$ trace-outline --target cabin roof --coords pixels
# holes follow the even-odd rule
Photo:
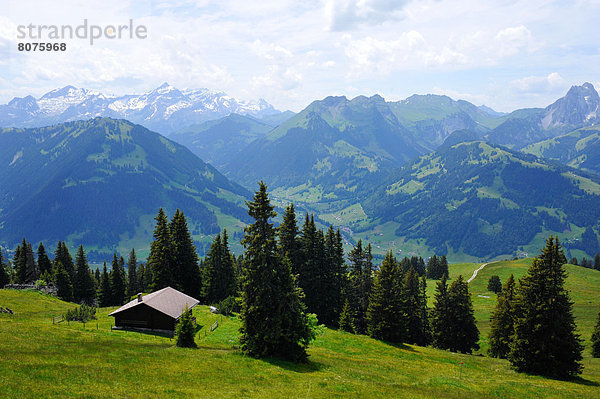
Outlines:
[[[190,309],[199,304],[198,300],[179,291],[171,287],[167,287],[144,296],[140,302],[136,296],[136,298],[109,314],[109,316],[113,316],[118,313],[138,306],[145,305],[150,307],[175,319],[177,319],[182,315],[186,305]]]

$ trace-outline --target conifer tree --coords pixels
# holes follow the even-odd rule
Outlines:
[[[497,303],[495,309],[490,318],[490,327],[489,340],[490,346],[488,352],[491,356],[505,359],[508,355],[510,348],[511,337],[514,331],[514,308],[515,286],[514,276],[511,274],[502,289],[497,298]]]
[[[594,267],[596,270],[600,270],[600,253],[596,253],[594,257]]]
[[[306,349],[310,341],[314,338],[304,311],[303,294],[298,287],[291,269],[291,265],[287,257],[282,260],[276,243],[274,226],[269,220],[277,215],[270,203],[265,184],[260,181],[259,190],[255,193],[253,201],[247,202],[249,215],[254,219],[254,223],[247,225],[242,243],[246,249],[243,272],[242,305],[240,316],[242,321],[240,342],[243,351],[254,357],[281,356],[296,361],[302,361],[307,358]]]
[[[286,208],[282,222],[278,229],[279,242],[279,246],[282,258],[286,256],[289,258],[292,266],[292,270],[295,275],[299,273],[302,260],[300,250],[300,241],[298,237],[299,232],[298,230],[294,205],[295,204],[291,203]]]
[[[339,321],[339,329],[351,333],[355,333],[354,322],[354,318],[352,314],[352,310],[348,299],[346,299],[342,308]]]
[[[127,265],[128,284],[127,289],[127,297],[130,298],[140,292],[138,283],[137,268],[137,257],[134,249],[132,248],[128,258]]]
[[[97,289],[100,285],[101,280],[101,276],[100,269],[98,268],[96,268],[94,273],[95,285]]]
[[[54,265],[58,262],[62,263],[64,268],[70,276],[71,282],[74,280],[75,272],[75,268],[73,260],[68,248],[65,242],[59,241],[55,252]]]
[[[145,282],[146,274],[146,269],[144,264],[140,263],[137,269],[137,276],[138,280],[137,282],[138,292],[145,292],[146,290]]]
[[[449,267],[446,255],[442,255],[440,259],[439,257],[439,271],[440,279],[443,274],[449,275]]]
[[[176,342],[176,346],[186,348],[197,348],[194,338],[195,338],[195,327],[194,323],[192,319],[192,313],[186,304],[185,309],[176,326],[175,333]]]
[[[575,265],[579,265],[578,262],[577,258],[575,257],[573,257],[569,262],[569,264]]]
[[[75,302],[83,302],[89,305],[93,305],[96,298],[96,291],[94,281],[91,273],[89,267],[85,252],[81,244],[76,255],[76,269],[75,278],[73,286],[73,293]]]
[[[369,335],[374,338],[392,342],[402,342],[404,338],[404,333],[406,322],[403,310],[402,285],[402,276],[399,268],[391,250],[387,253],[381,265],[380,269],[376,274],[370,297],[367,313],[367,327]]]
[[[343,247],[343,243],[339,228],[335,232],[331,224],[324,239],[325,258],[324,267],[326,270],[326,277],[321,300],[326,305],[322,311],[323,315],[319,320],[326,325],[336,328],[338,324],[343,304],[342,294],[346,284],[346,268],[344,260]]]
[[[320,244],[313,216],[309,217],[308,212],[305,217],[305,222],[302,229],[300,241],[300,245],[302,257],[302,261],[298,269],[298,283],[305,295],[305,301],[307,309],[311,312],[317,313],[317,316],[321,316],[318,311],[320,307],[319,289],[322,258],[318,257],[323,254],[322,241]]]
[[[125,273],[122,266],[121,261],[114,252],[112,264],[112,269],[110,273],[111,300],[111,304],[119,306],[123,304],[126,294],[126,289],[127,285],[125,279]]]
[[[70,277],[68,273],[65,269],[60,261],[55,262],[54,269],[54,279],[56,284],[57,292],[57,296],[61,299],[65,301],[72,301],[73,297],[73,286]]]
[[[203,298],[209,303],[217,303],[236,293],[236,276],[233,258],[228,246],[228,236],[225,229],[222,236],[218,234],[212,244],[205,260],[202,281],[203,279],[202,294]]]
[[[405,317],[405,337],[404,342],[423,346],[427,344],[429,332],[427,316],[427,308],[426,297],[423,299],[424,290],[427,286],[421,287],[422,282],[419,278],[417,273],[412,266],[405,275],[402,286],[403,310]]]
[[[101,277],[99,288],[98,296],[99,306],[102,307],[112,306],[112,290],[110,284],[110,277],[107,268],[106,261],[104,261],[103,270]]]
[[[52,263],[49,258],[42,242],[40,242],[37,251],[37,260],[39,271],[41,276],[51,274],[52,272]]]
[[[563,266],[565,259],[561,246],[557,238],[550,236],[546,242],[546,246],[538,257],[535,257],[525,276],[520,279],[515,298],[515,309],[514,334],[510,347],[508,358],[513,366],[519,371],[561,378],[575,377],[582,369],[581,363],[583,346],[579,337],[575,332],[576,327],[572,310],[572,303],[564,286],[566,272]]]
[[[174,276],[175,284],[186,294],[193,297],[199,297],[201,286],[201,278],[198,266],[198,256],[187,222],[185,215],[177,209],[170,225],[172,244],[172,253]]]
[[[426,275],[427,273],[427,278],[432,279],[439,279],[444,275],[440,261],[440,259],[438,259],[437,255],[433,255],[429,260],[427,264]],[[446,269],[447,269],[447,265],[446,264]],[[447,274],[447,270],[446,271],[446,276]]]
[[[152,281],[150,289],[154,291],[170,286],[174,285],[173,268],[173,253],[171,237],[166,216],[162,208],[160,208],[155,219],[157,223],[153,234],[154,240],[151,245],[150,253],[148,258],[147,267],[151,270],[152,276]]]
[[[2,252],[2,250],[0,247],[0,289],[4,287],[6,285],[10,283],[10,279],[7,271],[5,267],[4,260]]]
[[[441,279],[436,286],[436,291],[434,297],[434,306],[432,310],[431,324],[432,334],[432,342],[434,347],[442,349],[447,349],[451,347],[450,337],[447,333],[452,322],[450,315],[450,305],[448,295],[447,275],[443,275]]]
[[[17,283],[33,283],[38,279],[40,275],[32,248],[31,243],[27,242],[24,237],[22,243],[17,249],[14,260]]]
[[[496,275],[492,275],[488,281],[488,284],[487,288],[488,290],[497,294],[501,292],[502,290],[502,285],[500,279],[500,277]]]
[[[420,304],[419,310],[420,314],[422,336],[421,334],[419,341],[415,342],[416,344],[421,346],[425,346],[430,344],[432,339],[431,334],[431,329],[429,312],[427,302],[428,304],[427,289],[427,283],[425,274],[423,274],[420,280],[419,286],[420,290],[419,300]]]
[[[448,289],[448,297],[449,317],[450,323],[446,332],[449,345],[446,349],[448,349],[454,352],[469,353],[479,348],[478,342],[479,338],[479,331],[476,325],[471,297],[468,288],[468,283],[460,276],[451,283]]]
[[[355,329],[357,333],[362,334],[367,333],[367,312],[371,290],[373,283],[373,269],[371,249],[370,243],[364,250],[360,239],[349,255],[350,266],[349,277],[349,294],[354,315],[355,323]]]
[[[591,338],[592,350],[592,356],[595,358],[600,358],[600,314],[599,312],[597,322],[594,328],[594,330]]]

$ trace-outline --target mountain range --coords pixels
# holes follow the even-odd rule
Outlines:
[[[107,95],[97,91],[69,86],[51,91],[38,98],[29,95],[25,97],[16,97],[7,104],[0,106],[0,127],[41,127],[64,122],[102,117],[125,119],[166,135],[188,126],[210,120],[216,119],[234,113],[256,117],[275,117],[281,113],[263,99],[252,101],[237,100],[224,93],[205,89],[190,89],[180,90],[165,82],[157,88],[145,93],[119,96]]]
[[[313,212],[319,222],[341,227],[348,245],[360,238],[373,243],[375,253],[381,254],[389,248],[404,254],[446,253],[454,260],[490,259],[535,252],[548,234],[558,234],[572,255],[589,256],[599,251],[600,143],[599,116],[600,98],[591,83],[571,87],[567,94],[545,108],[522,109],[506,114],[440,95],[414,95],[402,101],[388,102],[380,96],[330,97],[314,101],[298,114],[276,111],[266,104],[259,112],[228,101],[228,107],[187,106],[174,111],[182,96],[200,98],[167,85],[144,95],[119,101],[70,86],[38,99],[22,98],[0,107],[0,123],[8,127],[7,118],[22,128],[5,128],[0,135],[0,185],[6,189],[0,196],[0,243],[15,243],[24,235],[31,239],[67,239],[89,245],[100,253],[114,247],[148,246],[153,217],[159,205],[171,212],[178,207],[188,213],[197,245],[207,245],[213,233],[224,227],[238,235],[247,217],[243,204],[260,179],[266,182],[277,206],[293,201],[301,209]],[[170,140],[130,121],[98,118],[33,129],[22,127],[54,118],[84,118],[96,109],[94,95],[99,103],[108,102],[121,111],[120,117],[154,123],[159,133],[169,133]],[[9,108],[33,110],[28,117],[9,112]],[[85,214],[93,214],[95,219],[87,223]]]
[[[12,244],[25,237],[33,242],[55,243],[59,240],[86,245],[91,259],[106,258],[114,248],[124,252],[131,247],[146,250],[152,238],[155,216],[160,206],[171,216],[177,207],[184,211],[195,240],[215,234],[225,226],[234,231],[249,220],[243,202],[249,196],[249,192],[226,178],[212,166],[203,162],[186,148],[141,126],[127,121],[104,118],[97,118],[38,128],[17,129],[9,128],[0,129],[0,187],[4,188],[0,196],[0,240]]]

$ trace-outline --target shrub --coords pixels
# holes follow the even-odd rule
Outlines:
[[[83,304],[79,307],[74,309],[68,310],[64,317],[68,321],[79,321],[84,323],[94,319],[96,319],[96,307]]]
[[[234,312],[239,314],[240,308],[239,304],[234,296],[230,296],[225,299],[221,301],[217,304],[217,306],[219,313],[227,316],[232,315]]]

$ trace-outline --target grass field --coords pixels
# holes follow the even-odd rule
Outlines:
[[[201,328],[197,335],[198,350],[176,348],[168,338],[110,330],[113,319],[107,316],[114,308],[99,308],[97,322],[52,325],[51,318],[75,306],[36,292],[0,290],[0,305],[15,310],[15,315],[0,314],[0,397],[251,397],[292,398],[335,397],[474,397],[537,398],[541,397],[590,398],[600,396],[600,360],[589,357],[589,334],[599,308],[600,272],[567,265],[569,273],[568,287],[572,292],[577,320],[586,340],[585,369],[581,379],[569,383],[514,372],[507,361],[474,355],[461,355],[429,348],[392,345],[365,337],[327,329],[309,349],[310,363],[299,365],[275,359],[256,360],[243,355],[237,350],[239,321],[234,317],[228,318],[211,314],[205,306],[195,307],[194,312]],[[488,276],[498,274],[504,282],[509,274],[522,275],[531,260],[489,264],[470,285],[483,346],[487,337],[487,318],[495,303],[495,295],[486,291]],[[451,278],[461,274],[470,276],[478,264],[456,264],[450,266]],[[210,334],[206,331],[217,319],[221,325]],[[464,363],[461,375],[459,361]],[[478,295],[490,296],[489,300]]]

